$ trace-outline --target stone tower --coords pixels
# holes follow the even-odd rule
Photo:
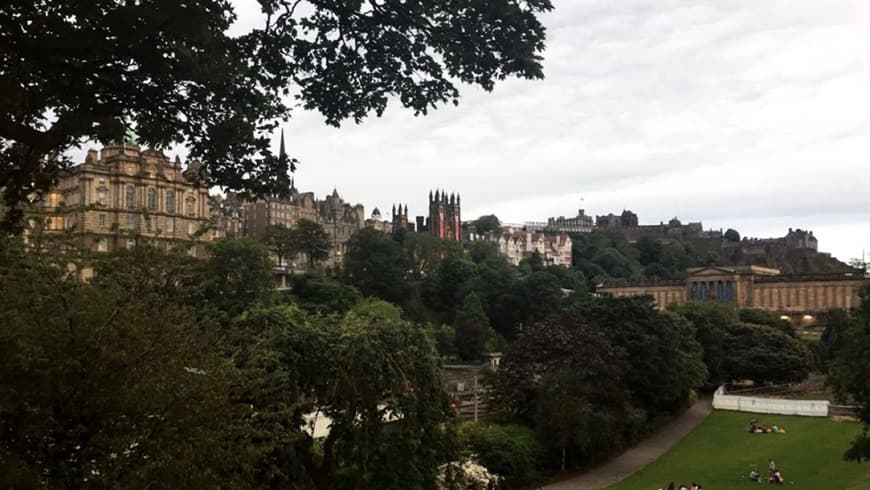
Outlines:
[[[403,205],[400,203],[397,210],[396,206],[393,204],[392,213],[392,217],[393,231],[397,232],[400,230],[409,230],[408,213],[408,209],[407,205]]]
[[[430,191],[429,200],[429,231],[438,238],[453,241],[461,241],[461,199],[459,195],[452,193],[448,196],[445,191],[436,190],[434,194]]]

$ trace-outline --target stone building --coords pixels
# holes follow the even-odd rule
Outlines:
[[[391,216],[392,218],[391,227],[392,231],[398,232],[399,230],[414,231],[414,226],[409,221],[407,204],[403,206],[400,202],[397,209],[395,205],[393,205]]]
[[[562,232],[584,233],[591,232],[594,226],[593,217],[585,214],[585,209],[580,209],[577,216],[567,218],[563,216],[548,218],[547,222],[528,222],[524,223],[524,227],[529,230],[536,231],[542,231],[546,229]]]
[[[503,229],[500,233],[495,234],[489,233],[483,236],[476,235],[472,238],[480,238],[497,242],[499,250],[511,264],[518,265],[524,259],[530,258],[536,252],[540,255],[545,265],[552,265],[566,267],[570,267],[572,263],[572,242],[570,236],[566,233],[553,234],[523,230],[508,227]]]
[[[857,307],[860,302],[859,293],[863,287],[870,285],[870,281],[858,275],[850,274],[782,275],[778,269],[755,266],[731,266],[694,268],[687,270],[687,279],[672,281],[608,282],[598,287],[598,292],[620,297],[646,295],[652,296],[657,306],[662,309],[669,304],[693,301],[712,301],[747,308],[758,308],[778,313],[801,323],[813,323],[817,314],[828,309]]]
[[[723,237],[723,230],[704,230],[701,222],[691,222],[684,224],[676,217],[668,221],[650,225],[640,225],[638,217],[633,211],[624,210],[621,215],[609,214],[596,217],[596,228],[618,230],[630,241],[635,241],[641,238],[664,239],[677,239],[686,241],[705,240],[721,241]]]
[[[318,200],[312,192],[299,192],[295,187],[295,183],[291,181],[291,188],[286,197],[276,196],[251,202],[238,203],[243,220],[242,229],[244,235],[260,241],[265,241],[269,227],[279,225],[292,229],[300,220],[304,219],[320,224],[330,237],[332,244],[329,257],[326,261],[328,265],[334,265],[340,262],[346,250],[346,243],[353,233],[367,225],[362,204],[353,205],[344,201],[336,189],[322,200]]]
[[[281,225],[292,229],[300,219],[306,219],[317,223],[319,206],[312,192],[300,193],[295,187],[295,183],[291,182],[291,187],[287,197],[274,196],[250,202],[238,202],[239,212],[243,218],[243,235],[261,241],[265,239],[270,226]]]
[[[323,200],[318,202],[318,213],[317,220],[332,239],[332,248],[326,264],[334,266],[340,263],[347,250],[347,243],[351,236],[365,226],[365,216],[364,207],[361,203],[353,205],[344,201],[340,196],[336,188],[332,193]]]
[[[436,190],[434,194],[430,190],[429,197],[429,214],[424,223],[422,215],[416,218],[417,225],[416,229],[420,232],[428,232],[441,239],[462,242],[461,203],[461,198],[459,194],[451,193],[449,198],[445,191]],[[407,206],[404,211],[407,217]]]
[[[384,220],[379,209],[376,207],[372,212],[371,217],[365,221],[365,226],[386,233],[392,233],[393,229],[393,225],[392,221]]]
[[[189,162],[185,169],[178,157],[171,161],[163,152],[151,149],[141,149],[138,145],[126,142],[106,144],[101,151],[89,149],[84,163],[72,167],[61,175],[56,186],[30,210],[25,238],[32,244],[42,233],[58,236],[63,233],[74,241],[77,246],[94,251],[107,251],[133,246],[137,240],[145,239],[161,247],[187,246],[191,255],[200,256],[204,255],[204,243],[214,238],[214,230],[210,223],[210,198],[207,188],[194,186],[188,178],[192,174],[199,172],[198,162]]]

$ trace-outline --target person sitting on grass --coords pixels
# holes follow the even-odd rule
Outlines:
[[[782,474],[779,470],[775,470],[770,474],[768,479],[769,483],[774,484],[780,484],[778,485],[784,484],[784,478]]]
[[[749,477],[750,481],[761,483],[761,476],[757,469],[753,467],[750,472]]]

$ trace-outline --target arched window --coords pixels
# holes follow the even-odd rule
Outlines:
[[[176,204],[175,197],[175,192],[171,190],[166,192],[166,204],[165,209],[167,213],[175,213]]]
[[[195,214],[195,199],[192,197],[188,197],[186,204],[187,204],[187,215],[192,216],[196,215]]]
[[[126,207],[129,209],[135,209],[135,190],[133,186],[127,186],[126,191]]]
[[[156,200],[157,202],[156,191],[153,189],[148,189],[147,194],[147,206],[149,210],[157,210]]]

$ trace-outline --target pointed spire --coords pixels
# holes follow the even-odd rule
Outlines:
[[[455,204],[455,195],[452,191],[450,197],[450,203],[451,205]]]
[[[279,151],[278,160],[279,158],[279,163],[283,165],[287,163],[287,156],[285,148],[284,132],[282,127],[281,133]]]
[[[456,198],[456,204],[459,205],[460,203],[460,195],[461,194],[457,193]]]
[[[439,192],[436,188],[434,199],[436,202],[440,200],[439,193]]]
[[[392,215],[394,219],[396,215],[396,207],[395,202],[392,206]]]
[[[429,195],[429,202],[431,203],[433,200],[433,193],[431,189],[430,188]]]

